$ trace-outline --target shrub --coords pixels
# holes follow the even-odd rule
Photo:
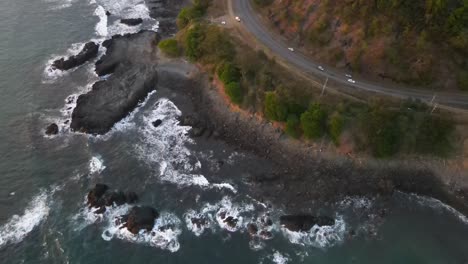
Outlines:
[[[167,39],[160,42],[159,41],[158,47],[167,55],[171,57],[176,57],[180,55],[180,49],[178,43],[176,39]]]
[[[468,90],[468,69],[467,71],[463,71],[459,73],[457,77],[457,81],[459,89],[464,90]]]
[[[200,25],[196,24],[197,25],[194,25],[189,29],[185,38],[186,54],[186,55],[191,61],[195,61],[202,57],[203,53],[202,55],[201,45],[203,38],[203,33]]]
[[[287,119],[285,130],[286,134],[294,138],[298,138],[300,134],[299,130],[300,126],[300,121],[297,115],[293,114],[290,114]]]
[[[239,105],[242,103],[243,97],[243,93],[239,83],[237,82],[229,82],[225,87],[226,94],[228,95],[232,102]]]
[[[279,98],[275,92],[267,92],[265,95],[264,108],[264,112],[266,117],[271,120],[278,121],[285,121],[288,117],[288,108],[286,104]]]
[[[341,115],[337,112],[335,112],[331,117],[329,121],[329,134],[333,142],[337,145],[339,144],[339,138],[343,130],[344,121]]]
[[[220,79],[224,84],[228,84],[234,82],[239,82],[241,78],[241,76],[240,69],[231,63],[229,62],[224,62],[218,69],[218,76]]]
[[[307,111],[302,114],[300,119],[303,132],[305,137],[310,139],[319,138],[323,135],[325,131],[327,114],[321,107],[321,105],[316,103],[311,105]]]

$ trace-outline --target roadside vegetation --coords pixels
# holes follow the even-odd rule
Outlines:
[[[454,89],[467,90],[468,54],[468,0],[366,0],[354,1],[332,0],[323,1],[315,0],[253,0],[259,9],[271,23],[272,27],[288,38],[295,45],[302,46],[318,59],[331,65],[362,73],[370,74],[398,82],[419,86],[431,86],[442,89]]]
[[[179,32],[176,39],[170,39],[169,50],[181,50],[190,61],[201,64],[224,85],[225,93],[233,103],[250,112],[262,113],[265,118],[279,124],[289,136],[306,141],[326,140],[339,147],[345,137],[354,143],[354,150],[371,154],[376,157],[391,157],[397,154],[422,154],[444,156],[449,155],[453,149],[452,139],[455,130],[453,122],[445,116],[432,112],[431,108],[418,101],[406,101],[398,105],[378,100],[362,103],[327,95],[321,96],[317,89],[289,74],[285,73],[283,68],[261,51],[255,51],[242,45],[223,28],[203,20],[203,16],[207,11],[210,1],[198,0],[190,7],[183,9],[178,20]]]

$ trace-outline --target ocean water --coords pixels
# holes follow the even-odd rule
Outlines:
[[[69,119],[77,96],[87,91],[98,78],[93,72],[93,62],[67,72],[50,70],[50,63],[58,57],[74,54],[89,40],[101,42],[115,34],[136,32],[142,29],[157,30],[158,22],[151,18],[142,0],[2,0],[0,4],[0,208],[0,263],[337,263],[468,263],[468,219],[437,200],[400,193],[385,201],[376,198],[350,197],[324,210],[337,219],[334,226],[314,227],[307,233],[290,232],[278,225],[278,217],[288,209],[251,198],[252,187],[245,179],[249,173],[260,172],[271,164],[267,161],[220,142],[190,138],[187,134],[190,128],[178,125],[177,117],[190,108],[168,87],[158,87],[139,107],[104,136],[95,137],[70,132],[64,123]],[[111,188],[134,191],[140,195],[140,204],[154,206],[161,214],[151,233],[144,233],[134,236],[116,226],[115,217],[126,213],[131,206],[109,207],[105,214],[99,216],[85,206],[85,197],[88,190],[97,182],[107,183]],[[145,20],[142,26],[128,27],[117,22],[122,17],[140,17]],[[250,236],[245,228],[250,223],[255,223],[272,236]],[[53,137],[44,137],[44,128],[52,121],[60,125],[60,134]],[[221,213],[239,219],[235,228],[226,225],[220,217]],[[202,227],[192,224],[192,217],[203,217],[207,222]],[[150,123],[156,119],[163,119],[163,124],[155,129]],[[267,217],[273,220],[273,226],[264,226],[261,221]],[[107,17],[104,11],[110,11],[113,16]]]

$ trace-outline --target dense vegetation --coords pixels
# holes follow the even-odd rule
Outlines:
[[[178,45],[178,44],[177,40],[173,39],[167,39],[160,42],[159,41],[158,47],[167,55],[171,57],[176,57],[180,55],[180,48]]]
[[[388,105],[380,101],[367,104],[351,102],[321,95],[307,84],[288,74],[284,74],[284,70],[261,51],[257,52],[243,46],[237,41],[235,47],[233,37],[221,27],[203,22],[202,16],[186,15],[191,13],[204,14],[208,5],[202,1],[196,1],[194,5],[179,14],[181,30],[178,35],[176,46],[171,39],[171,46],[181,47],[189,60],[202,64],[224,84],[225,92],[234,104],[253,112],[261,112],[269,120],[278,122],[283,125],[285,133],[295,138],[302,138],[306,140],[328,139],[339,147],[341,143],[342,133],[346,130],[356,144],[357,150],[368,151],[378,157],[389,157],[399,153],[410,153],[447,155],[452,147],[449,140],[454,130],[452,122],[435,114],[425,105],[419,102],[405,101],[398,107]]]
[[[279,31],[298,44],[304,46],[317,58],[336,66],[374,75],[416,85],[431,85],[447,89],[468,89],[468,0],[364,0],[354,1],[332,0],[323,1],[317,0],[255,0],[254,2],[262,8]]]

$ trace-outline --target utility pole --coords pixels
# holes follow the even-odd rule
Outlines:
[[[436,97],[436,94],[434,94],[432,100],[431,98],[430,104],[434,104],[433,103]]]
[[[320,97],[323,96],[325,89],[329,79],[328,75],[327,77],[325,83],[324,83]]]
[[[433,108],[431,112],[431,116],[432,114],[436,109],[438,105],[438,103],[435,103]]]

